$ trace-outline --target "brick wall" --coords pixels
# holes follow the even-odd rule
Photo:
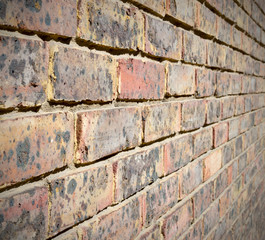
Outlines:
[[[265,20],[264,0],[134,0],[130,1],[122,0],[0,0],[0,188],[0,239],[146,239],[264,239],[265,207]]]

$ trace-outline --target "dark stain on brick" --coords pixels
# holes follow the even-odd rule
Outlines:
[[[7,58],[6,54],[2,54],[1,56],[0,54],[0,72],[5,66],[5,61]]]
[[[14,39],[14,53],[17,54],[20,52],[21,48],[20,41],[18,39]]]
[[[76,188],[77,184],[76,180],[75,179],[71,179],[67,187],[67,193],[69,194],[73,194]]]
[[[41,166],[38,162],[37,164],[37,169],[40,170],[41,168]]]
[[[42,0],[26,0],[25,3],[25,7],[29,9],[32,12],[39,12],[41,10],[42,4]]]
[[[24,74],[23,73],[25,68],[25,64],[26,64],[25,60],[19,60],[19,61],[15,59],[14,58],[9,66],[9,72],[10,76],[11,76],[17,79],[19,78],[19,75],[22,75],[22,78]]]
[[[45,18],[45,24],[48,26],[50,26],[51,22],[51,19],[49,14],[47,11]]]
[[[62,134],[63,136],[62,135],[64,142],[68,143],[70,139],[70,133],[71,132],[67,131]]]
[[[59,192],[59,194],[60,196],[64,198],[65,196],[65,190],[64,179],[58,179],[54,184],[52,187],[53,194],[55,199],[57,198],[56,191],[57,188]]]
[[[65,157],[66,153],[66,151],[63,145],[60,152],[61,156],[61,157]]]
[[[6,17],[6,3],[1,1],[0,4],[0,18],[4,20]]]
[[[28,137],[27,136],[23,142],[22,141],[18,142],[16,149],[17,159],[17,167],[24,169],[25,169],[27,164],[28,164],[29,160],[30,146],[30,142]]]

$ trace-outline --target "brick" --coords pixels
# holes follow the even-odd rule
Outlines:
[[[73,156],[74,140],[74,128],[73,117],[71,113],[58,112],[51,114],[41,114],[29,116],[19,117],[11,119],[7,118],[0,121],[0,150],[1,148],[0,157],[0,185],[8,185],[31,178],[62,167],[72,160]]]
[[[200,240],[202,239],[203,229],[202,225],[202,221],[200,218],[200,220],[193,224],[186,234],[184,234],[184,236],[179,239],[181,240]]]
[[[144,221],[144,225],[148,226],[153,222],[155,222],[158,218],[164,214],[178,202],[179,189],[178,188],[178,176],[179,175],[175,174],[173,176],[171,175],[154,186],[146,192],[145,205],[146,205]]]
[[[199,97],[204,97],[214,95],[216,87],[216,74],[212,71],[208,69],[197,69],[195,70],[196,88],[196,96]]]
[[[214,196],[213,187],[213,182],[211,182],[201,187],[199,191],[196,192],[193,197],[194,216],[195,219],[199,218],[205,210],[209,207],[213,200],[213,194]]]
[[[216,122],[220,120],[221,112],[221,104],[219,99],[208,99],[210,100],[206,100],[207,107],[205,108],[207,109],[206,114],[206,123],[208,124]]]
[[[221,72],[223,73],[217,73],[217,84],[216,95],[219,96],[223,96],[231,94],[240,93],[241,87],[241,85],[239,88],[240,82],[240,76],[239,74],[235,74],[225,73]]]
[[[244,96],[237,96],[236,98],[236,102],[235,115],[239,115],[243,113],[244,113]]]
[[[23,238],[28,239],[46,239],[46,233],[48,229],[48,187],[45,185],[37,183],[31,184],[26,186],[15,191],[9,191],[1,194],[0,199],[0,218],[1,216],[0,235],[1,239],[19,239]]]
[[[105,45],[111,47],[132,49],[137,50],[137,48],[143,50],[144,24],[144,18],[141,12],[135,7],[129,4],[123,3],[117,0],[102,0],[96,1],[80,0],[78,6],[79,17],[78,21],[77,36],[78,38],[91,41],[97,44]]]
[[[115,200],[118,201],[125,199],[139,191],[143,188],[156,180],[163,175],[163,152],[162,146],[158,146],[145,150],[130,155],[117,160],[113,163],[113,167],[115,172],[115,179],[116,183],[115,190]]]
[[[148,8],[155,12],[155,13],[160,15],[163,16],[165,15],[166,11],[166,0],[157,0],[159,1],[155,0],[133,0],[136,4],[140,4],[143,5],[143,6]]]
[[[224,59],[221,59],[222,61],[220,65],[223,68],[227,69],[231,69],[235,60],[234,51],[229,47],[222,45],[218,46],[222,49],[220,51],[221,57],[223,54]],[[220,56],[216,57],[219,58],[219,57]]]
[[[162,228],[162,233],[164,237],[165,240],[173,239],[176,238],[186,231],[191,224],[193,219],[192,207],[192,203],[191,200],[188,200],[184,203],[173,212],[171,214],[164,218]]]
[[[152,17],[148,15],[145,15],[145,25],[146,29],[145,36],[145,51],[150,54],[157,56],[174,59],[179,60],[181,59],[182,49],[182,30],[167,22],[165,22],[157,18]]]
[[[229,140],[235,137],[240,134],[240,118],[238,117],[239,118],[235,118],[229,121]]]
[[[217,10],[222,13],[224,6],[225,1],[208,0],[207,1],[211,6]]]
[[[235,157],[237,156],[242,152],[243,148],[243,138],[244,137],[240,136],[236,138],[235,143]]]
[[[193,152],[192,138],[190,134],[186,136],[182,136],[168,142],[164,145],[164,171],[166,175],[171,173],[181,168],[191,161]]]
[[[54,240],[78,240],[78,234],[76,230],[69,230],[71,231],[67,231],[67,232],[62,234],[57,237],[54,238]]]
[[[49,236],[52,236],[61,231],[96,214],[96,213],[105,208],[113,203],[113,172],[111,164],[103,164],[99,165],[93,165],[92,167],[88,167],[75,171],[70,170],[50,177],[48,179],[51,189],[51,207],[50,224]]]
[[[116,62],[111,56],[72,47],[71,48],[53,44],[50,50],[52,57],[52,66],[53,71],[51,74],[51,80],[52,88],[50,99],[58,101],[80,101],[84,100],[97,101],[111,101],[115,95],[117,80]],[[89,62],[89,64],[84,65],[84,62]]]
[[[159,240],[163,240],[163,237],[161,233],[160,226],[158,224],[154,224],[156,225],[149,227],[151,228],[147,228],[144,232],[143,230],[142,233],[135,239],[140,240],[152,240],[154,239]]]
[[[257,49],[256,42],[253,41],[250,37],[246,35],[241,32],[242,38],[242,45],[241,49],[245,52],[247,53],[255,56],[256,54]]]
[[[1,14],[0,25],[5,26],[9,26],[25,30],[30,30],[43,32],[72,37],[75,36],[77,26],[76,25],[76,20],[77,16],[76,9],[76,1],[72,0],[64,0],[63,2],[53,1],[36,1],[32,2],[26,1],[15,1],[3,0],[1,3],[1,7],[2,9]]]
[[[205,181],[209,179],[212,176],[221,168],[222,160],[222,154],[221,149],[217,149],[219,150],[215,150],[209,154],[205,159],[204,157],[203,164],[203,180]]]
[[[214,183],[214,196],[216,200],[222,192],[227,188],[228,184],[228,173],[227,169],[225,169],[215,178]]]
[[[83,112],[78,112],[76,118],[77,136],[76,162],[82,163],[87,162],[91,162],[95,160],[119,151],[139,145],[141,141],[142,133],[141,113],[139,108],[133,107],[120,107],[118,108],[114,108],[94,110]]]
[[[226,190],[222,195],[219,200],[219,210],[220,218],[222,218],[226,213],[230,205],[231,197],[231,190],[230,188]]]
[[[162,103],[154,104],[147,106],[145,106],[142,113],[144,121],[144,142],[147,142],[152,141],[158,139],[162,137],[168,136],[178,132],[180,129],[180,103],[176,102],[166,102]]]
[[[221,99],[221,119],[225,119],[229,118],[233,116],[235,111],[235,99],[237,98],[233,97],[226,97]]]
[[[252,100],[251,96],[245,96],[244,99],[245,112],[250,112],[252,108],[252,104],[251,100]]]
[[[118,59],[118,66],[119,88],[119,93],[118,98],[121,99],[163,99],[165,92],[165,69],[163,65],[159,63],[134,58],[124,59]]]
[[[232,184],[231,191],[231,197],[232,201],[236,201],[234,200],[237,199],[243,187],[243,181],[241,176]]]
[[[14,37],[10,37],[2,35],[0,38],[0,44],[1,48],[0,53],[0,68],[1,72],[0,81],[0,108],[8,108],[20,106],[38,106],[44,102],[46,98],[45,89],[47,84],[48,66],[48,48],[46,43],[33,37],[26,38]]]
[[[241,92],[244,93],[252,93],[256,91],[257,87],[257,79],[255,77],[249,76],[243,76],[242,79],[242,88]]]
[[[243,46],[243,36],[244,34],[234,26],[232,32],[232,43],[233,47],[237,48],[241,50]]]
[[[242,79],[241,75],[237,74],[231,74],[231,86],[232,92],[229,93],[232,94],[239,94],[241,93],[242,85]]]
[[[168,73],[167,86],[167,93],[171,95],[190,95],[194,94],[195,90],[195,74],[194,67],[186,65],[181,65],[172,63],[168,63],[167,68]]]
[[[214,143],[214,147],[220,146],[222,144],[228,141],[229,132],[229,127],[227,122],[222,122],[224,123],[219,123],[219,124],[213,127],[213,133]]]
[[[176,19],[178,19],[177,20],[189,25],[194,26],[195,22],[196,2],[193,0],[182,1],[180,0],[166,0],[166,10],[167,14]]]
[[[238,161],[238,172],[239,174],[246,168],[247,164],[247,154],[245,151],[243,154],[239,156]]]
[[[217,20],[216,16],[210,9],[198,2],[196,4],[196,16],[195,27],[199,30],[205,33],[210,35],[215,36],[217,31]]]
[[[232,26],[225,20],[220,17],[216,16],[217,20],[217,36],[215,37],[221,41],[225,42],[226,44],[230,44],[232,40],[233,34]]]
[[[186,31],[183,31],[183,59],[187,62],[201,64],[205,64],[206,60],[206,45],[205,40],[204,40],[190,32]]]
[[[218,203],[217,201],[210,206],[208,210],[205,214],[203,219],[204,233],[205,237],[218,222],[219,218],[219,214]]]
[[[236,21],[235,16],[236,18],[235,13],[236,3],[232,0],[223,0],[223,7],[222,11],[223,15],[224,15],[228,18],[234,22]]]
[[[141,220],[142,214],[142,199],[139,197],[130,200],[130,201],[124,204],[120,205],[116,208],[111,211],[104,214],[98,217],[94,220],[89,221],[88,223],[84,223],[80,226],[80,230],[82,233],[83,240],[96,239],[115,239],[120,240],[124,239],[124,236],[129,239],[134,239],[140,232],[142,228],[142,218]]]
[[[224,67],[226,58],[226,48],[223,46],[215,42],[209,41],[206,42],[207,46],[207,50],[206,63],[208,66],[219,67]]]
[[[181,117],[182,115],[181,124],[181,130],[186,131],[195,129],[200,127],[204,125],[205,121],[205,119],[206,105],[204,100],[190,100],[192,101],[187,101],[182,103],[182,112]]]
[[[203,164],[201,159],[197,159],[195,160],[181,169],[180,176],[180,198],[182,198],[189,194],[191,192],[202,183],[202,180]]]
[[[193,149],[194,147],[193,153],[193,157],[194,159],[211,149],[213,144],[213,133],[212,128],[203,128],[205,129],[201,129],[200,131],[193,134]]]
[[[237,158],[230,166],[228,166],[227,170],[228,178],[228,182],[229,186],[231,184],[233,180],[235,180],[238,174],[238,163]]]
[[[235,149],[234,151],[235,146],[234,141],[231,141],[229,142],[225,145],[222,147],[222,166],[226,165],[228,163],[233,160],[234,156],[234,153]]]

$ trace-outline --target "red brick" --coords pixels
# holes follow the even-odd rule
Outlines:
[[[76,125],[77,129],[77,139],[76,162],[91,162],[95,160],[119,151],[139,145],[141,143],[142,133],[142,125],[140,108],[132,107],[121,107],[117,108],[113,108],[97,110],[92,110],[84,112],[78,112],[77,115]]]
[[[163,240],[163,237],[161,233],[160,226],[158,224],[154,224],[156,225],[150,227],[143,231],[141,233],[136,239],[139,240]]]
[[[206,105],[204,100],[190,100],[192,101],[187,101],[182,103],[181,126],[181,130],[185,131],[190,130],[196,129],[201,127],[204,125],[205,121]]]
[[[212,176],[221,168],[222,160],[222,154],[221,149],[217,149],[219,150],[215,150],[208,155],[203,161],[203,180],[205,181],[209,179]]]
[[[154,104],[146,106],[143,109],[143,113],[142,113],[144,121],[144,142],[147,142],[152,141],[158,139],[162,137],[168,136],[178,132],[180,129],[180,103],[176,102],[164,102],[162,103]]]
[[[182,49],[182,30],[167,22],[165,22],[157,18],[152,17],[148,15],[145,15],[145,26],[146,30],[145,35],[145,51],[150,54],[157,56],[169,58],[179,60],[181,59]]]
[[[151,9],[153,11],[157,14],[162,15],[160,16],[164,16],[166,12],[166,0],[157,0],[159,1],[155,0],[134,0],[132,1],[138,4],[140,4],[147,8]]]
[[[168,174],[173,172],[179,169],[184,166],[191,161],[193,152],[192,138],[190,134],[186,136],[181,136],[175,139],[168,142],[164,145],[164,170],[165,174]]]
[[[127,59],[118,59],[119,94],[118,97],[120,99],[161,99],[164,97],[165,89],[165,70],[164,65],[158,63],[135,58],[131,58]]]
[[[138,197],[130,200],[130,201],[118,206],[110,211],[95,218],[95,220],[92,220],[87,223],[83,223],[80,227],[82,234],[82,240],[99,239],[112,239],[123,240],[125,236],[129,239],[134,239],[140,232],[142,228],[142,199]]]
[[[208,208],[213,200],[213,194],[214,196],[213,187],[213,182],[211,182],[203,186],[194,194],[193,198],[194,216],[195,219],[199,218],[204,211]]]
[[[191,200],[188,200],[175,210],[169,215],[164,218],[162,228],[162,233],[164,237],[165,240],[173,239],[179,236],[187,230],[191,224],[193,220],[192,205],[192,204]]]
[[[215,147],[216,147],[228,141],[228,135],[229,127],[227,122],[222,122],[224,123],[219,123],[219,124],[213,127],[214,146]]]
[[[228,184],[228,173],[227,169],[225,169],[215,178],[214,183],[214,197],[215,199],[218,198],[221,193],[227,188]]]
[[[144,221],[144,225],[148,226],[149,225],[154,221],[155,222],[158,218],[164,214],[178,202],[179,193],[178,184],[178,176],[177,174],[173,174],[163,180],[157,184],[156,184],[149,189],[148,189],[146,193],[145,204],[146,205]]]
[[[202,183],[203,174],[203,164],[201,159],[197,159],[187,165],[183,168],[181,169],[180,176],[180,198],[182,198],[189,194],[191,192]]]
[[[216,88],[216,74],[212,71],[208,69],[196,69],[195,73],[196,85],[196,96],[199,97],[204,97],[214,95]]]
[[[94,101],[110,101],[114,98],[116,89],[117,79],[116,63],[111,56],[98,53],[77,48],[71,48],[58,45],[52,45],[51,48],[53,72],[51,75],[51,79],[52,89],[50,98],[54,100],[75,101],[89,100]],[[84,62],[89,62],[89,64],[84,65]]]
[[[206,117],[206,123],[208,124],[216,122],[220,120],[221,112],[221,103],[219,99],[208,99],[210,100],[206,100],[207,105],[206,110],[207,108]]]
[[[11,119],[8,118],[0,121],[0,147],[1,151],[0,154],[0,185],[4,184],[8,185],[34,177],[64,166],[69,162],[72,161],[74,144],[74,123],[72,114],[70,113],[57,112],[52,114],[42,114],[29,116],[19,117]]]
[[[226,97],[221,99],[221,119],[225,119],[229,118],[233,116],[235,111],[235,97]]]
[[[167,93],[171,95],[190,95],[194,94],[195,90],[195,74],[194,67],[186,65],[182,65],[170,63],[168,63],[168,69],[167,67],[168,72],[167,87]]]
[[[195,27],[199,30],[205,33],[210,35],[215,36],[217,31],[217,20],[216,16],[210,9],[198,2],[196,4],[196,16]]]
[[[193,224],[185,235],[180,238],[180,240],[200,240],[202,239],[203,229],[202,223],[202,219],[200,219],[200,220]]]
[[[220,17],[216,16],[217,20],[217,39],[226,43],[226,44],[230,44],[232,40],[232,36],[233,30],[232,26],[225,20]]]
[[[13,1],[5,0],[0,4],[3,10],[1,16],[0,25],[5,26],[9,26],[21,29],[37,31],[73,37],[76,32],[76,20],[77,16],[76,9],[76,0],[63,0],[62,2],[54,1],[36,1],[32,2],[26,1]]]
[[[176,19],[178,19],[177,20],[189,25],[194,26],[195,22],[196,1],[194,0],[188,0],[184,1],[180,0],[166,0],[166,6],[167,14]]]
[[[244,96],[237,96],[236,98],[236,102],[235,115],[239,115],[243,113],[244,113]]]
[[[215,202],[209,207],[207,212],[205,214],[203,220],[204,232],[204,236],[206,236],[214,227],[218,222],[219,218],[219,215],[218,202]]]
[[[37,106],[43,103],[46,98],[45,89],[47,84],[48,72],[48,48],[46,43],[33,37],[22,39],[24,38],[10,37],[2,35],[0,38],[0,44],[1,48],[0,53],[0,68],[1,72],[0,81],[0,107],[7,108],[19,106]]]
[[[183,59],[187,62],[201,64],[205,64],[206,62],[206,45],[205,40],[196,35],[195,35],[192,33],[187,31],[183,31]]]
[[[197,158],[197,157],[211,149],[213,144],[213,133],[212,128],[204,128],[193,134],[193,158]]]
[[[48,228],[48,188],[46,185],[35,183],[22,188],[15,191],[10,191],[1,193],[0,200],[0,214],[1,218],[0,233],[0,239],[46,239],[47,235],[46,235]]]
[[[139,191],[143,188],[156,180],[163,175],[163,150],[162,146],[157,146],[140,151],[117,160],[113,163],[113,167],[115,172],[115,183],[116,181],[115,190],[115,200],[118,201],[125,199]]]
[[[102,164],[98,165],[94,165],[90,167],[83,168],[80,170],[71,170],[52,176],[48,179],[51,189],[51,208],[49,236],[52,236],[61,231],[69,227],[94,215],[101,210],[105,208],[113,203],[113,172],[111,164]]]
[[[220,218],[222,218],[226,213],[229,208],[231,200],[231,190],[230,188],[226,190],[222,195],[219,200],[219,210]]]
[[[134,50],[143,49],[144,25],[144,18],[141,12],[135,7],[129,4],[122,3],[121,1],[115,0],[100,0],[96,1],[80,0],[78,6],[79,17],[78,22],[77,37],[83,39],[91,41],[95,43],[112,47],[134,49]]]
[[[229,140],[239,135],[240,133],[240,118],[238,117],[236,118],[235,118],[229,121]]]

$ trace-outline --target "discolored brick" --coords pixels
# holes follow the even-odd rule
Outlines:
[[[219,214],[218,203],[216,202],[214,202],[209,208],[207,212],[205,214],[203,218],[204,234],[207,235],[213,228],[218,222],[219,218]]]
[[[227,188],[228,184],[228,173],[227,169],[225,169],[215,178],[214,183],[214,195],[215,199],[218,198],[221,193]]]
[[[206,123],[208,124],[216,122],[220,120],[221,112],[221,107],[220,100],[218,99],[208,99],[210,100],[206,100],[207,107],[205,108],[207,109],[206,116]]]
[[[193,143],[194,149],[193,154],[193,158],[197,158],[197,157],[211,149],[213,144],[213,132],[211,127],[210,127],[199,130],[198,132],[197,132],[193,134]]]
[[[164,16],[166,12],[166,0],[134,0],[132,1],[136,3],[136,4],[140,4],[144,6],[146,8],[148,8],[153,11],[157,14],[162,15],[160,16]]]
[[[196,88],[196,96],[199,97],[204,97],[214,95],[216,87],[216,74],[212,71],[208,69],[197,69],[195,70]]]
[[[235,111],[235,97],[226,97],[221,99],[221,119],[225,119],[229,118],[233,116]]]
[[[213,127],[213,133],[214,143],[214,147],[216,147],[228,141],[229,131],[229,127],[227,122],[223,122]]]

